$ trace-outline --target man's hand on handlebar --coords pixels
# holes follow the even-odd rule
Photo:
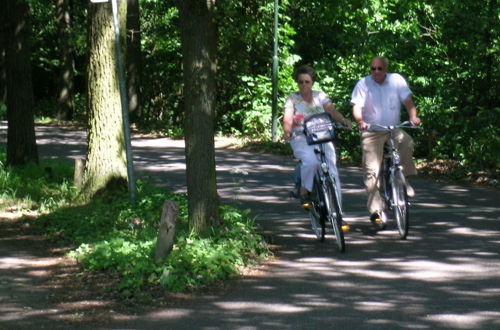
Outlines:
[[[364,121],[363,120],[359,120],[358,122],[357,120],[357,126],[360,131],[364,131],[364,130],[368,129],[369,125]]]
[[[409,117],[409,122],[410,120],[413,124],[418,126],[421,122],[421,119],[419,117],[415,116],[410,118]]]

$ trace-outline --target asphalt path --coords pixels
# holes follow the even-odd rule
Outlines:
[[[340,167],[345,216],[352,229],[346,236],[347,250],[343,255],[336,250],[333,237],[329,235],[324,243],[319,243],[311,231],[307,213],[300,208],[297,201],[288,197],[292,184],[292,172],[296,162],[291,157],[279,156],[217,147],[216,152],[218,190],[223,200],[250,209],[262,233],[278,248],[275,259],[219,293],[212,293],[174,305],[116,319],[101,328],[106,329],[407,329],[500,329],[500,194],[498,190],[475,188],[461,185],[439,183],[427,178],[418,177],[412,180],[417,195],[412,202],[410,232],[406,240],[400,240],[394,222],[390,222],[387,230],[377,232],[371,227],[365,207],[366,201],[360,168],[350,166]],[[136,178],[154,178],[158,184],[167,186],[177,192],[185,192],[184,141],[133,136],[133,153]],[[85,155],[85,131],[47,126],[37,126],[37,141],[41,158],[73,159]],[[0,141],[6,140],[6,128],[4,122],[0,127]]]

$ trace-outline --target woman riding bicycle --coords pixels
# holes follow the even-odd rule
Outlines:
[[[311,115],[322,112],[328,112],[332,119],[343,124],[348,127],[351,127],[351,122],[338,112],[330,99],[325,92],[312,90],[313,85],[317,78],[315,70],[311,66],[303,65],[296,69],[293,76],[298,85],[299,91],[288,95],[287,99],[284,106],[284,116],[283,121],[284,139],[289,140],[295,157],[301,161],[301,179],[300,196],[302,204],[310,199],[310,193],[313,188],[313,184],[314,176],[319,165],[319,162],[314,152],[314,146],[308,145],[303,130],[303,120]],[[340,182],[338,176],[338,172],[336,166],[336,158],[335,149],[332,143],[328,143],[325,148],[331,172],[336,178],[336,182]]]

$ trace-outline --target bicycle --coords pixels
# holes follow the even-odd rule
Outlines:
[[[397,224],[398,229],[401,239],[406,239],[410,225],[409,216],[409,209],[410,205],[407,194],[406,181],[400,162],[400,156],[395,144],[395,130],[401,128],[420,128],[410,121],[405,121],[397,125],[392,125],[386,126],[375,124],[370,124],[367,131],[385,131],[389,133],[389,137],[384,147],[383,158],[379,175],[379,190],[384,202],[386,215],[392,211]],[[383,221],[381,225],[382,230],[386,227],[386,222]]]
[[[329,114],[325,112],[313,115],[306,119],[303,125],[307,143],[310,145],[315,145],[315,152],[318,158],[320,165],[315,175],[311,200],[302,205],[309,211],[312,229],[317,238],[323,243],[325,239],[326,225],[327,221],[332,225],[337,247],[340,252],[345,252],[345,243],[344,232],[349,230],[348,225],[343,222],[343,215],[341,205],[341,193],[339,184],[335,176],[330,173],[325,153],[324,144],[334,141],[334,128],[345,128],[343,125],[333,122]],[[300,187],[300,183],[296,183],[296,192]],[[299,163],[295,171],[297,172],[300,165]]]

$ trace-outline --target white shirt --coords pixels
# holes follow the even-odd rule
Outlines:
[[[365,77],[359,80],[352,93],[351,100],[351,104],[362,107],[362,113],[363,121],[369,124],[390,125],[397,125],[400,121],[400,115],[401,103],[412,94],[405,79],[399,74],[395,73],[387,73],[384,82],[381,84],[376,83],[371,75]]]
[[[285,103],[284,107],[285,111],[293,107],[294,115],[302,115],[306,118],[314,114],[324,112],[324,108],[323,106],[327,103],[332,101],[325,92],[321,91],[316,91],[312,90],[312,97],[313,99],[311,103],[306,102],[297,92],[289,94]],[[297,126],[292,129],[297,133],[301,133],[303,130],[302,126]]]

